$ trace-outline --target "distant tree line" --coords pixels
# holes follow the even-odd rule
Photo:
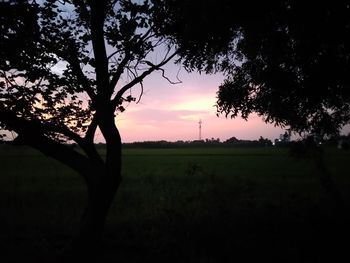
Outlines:
[[[347,135],[343,135],[331,136],[327,138],[319,138],[316,136],[309,135],[304,138],[301,138],[296,141],[291,140],[288,136],[288,139],[284,133],[280,138],[273,141],[269,139],[262,136],[255,140],[249,140],[239,139],[234,136],[222,142],[219,138],[209,138],[202,140],[197,140],[189,141],[180,140],[173,142],[164,140],[154,141],[140,141],[127,143],[123,143],[123,148],[173,148],[210,147],[270,147],[274,146],[281,147],[289,147],[293,145],[297,142],[303,142],[307,141],[311,139],[313,141],[317,144],[321,144],[335,146],[340,149],[350,149],[350,133]],[[5,141],[0,135],[0,144],[16,144],[16,141]],[[104,148],[106,145],[103,143],[99,143],[95,145],[98,148]],[[73,143],[68,145],[73,148],[77,147],[77,145]]]
[[[186,141],[180,140],[173,142],[163,140],[159,141],[148,141],[127,143],[123,143],[123,148],[184,148],[189,147],[187,148],[196,147],[226,147],[230,146],[239,147],[255,147],[268,146],[272,146],[272,141],[268,139],[261,136],[258,140],[242,140],[235,138],[237,137],[232,137],[222,142],[218,138],[216,139],[214,138],[202,140]]]
[[[186,141],[180,140],[173,142],[168,141],[164,140],[156,141],[144,141],[127,143],[123,143],[123,148],[182,148],[201,147],[205,148],[208,147],[274,147],[292,147],[296,142],[303,143],[311,140],[316,144],[322,144],[324,145],[335,146],[340,149],[349,149],[350,143],[350,132],[348,135],[344,135],[332,136],[328,138],[323,138],[321,139],[316,136],[309,135],[304,138],[301,138],[296,141],[293,141],[289,139],[287,140],[285,136],[281,139],[275,139],[274,142],[267,138],[261,136],[256,140],[247,140],[239,139],[234,136],[224,141],[220,141],[220,139],[216,139],[212,138],[210,139],[200,140]],[[103,147],[103,143],[99,145]]]

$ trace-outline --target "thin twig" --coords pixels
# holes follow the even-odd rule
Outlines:
[[[136,103],[137,105],[140,101],[143,95],[144,91],[143,81],[140,82],[141,90],[138,100],[137,99]]]

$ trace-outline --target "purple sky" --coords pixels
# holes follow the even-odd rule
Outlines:
[[[252,140],[257,139],[261,136],[273,140],[286,130],[267,124],[260,117],[253,115],[246,121],[240,118],[232,119],[227,118],[223,115],[217,118],[215,104],[218,87],[223,79],[223,75],[210,75],[194,73],[188,73],[184,70],[181,70],[179,77],[183,83],[173,85],[163,78],[160,73],[155,73],[147,78],[144,82],[144,93],[141,100],[138,104],[132,103],[127,106],[125,111],[117,116],[116,121],[122,137],[123,142],[159,140],[175,141],[178,140],[197,140],[199,136],[198,120],[202,119],[202,139],[211,138],[218,138],[222,141],[234,136],[240,139],[247,139]],[[168,70],[168,77],[172,80],[176,81],[176,72],[179,71],[172,66],[173,70]],[[140,91],[137,87],[132,90],[132,96],[138,96]],[[341,132],[345,134],[350,132],[350,127],[348,126]],[[101,135],[97,134],[97,141],[101,141]]]
[[[224,78],[220,75],[209,75],[194,73],[188,73],[181,69],[179,76],[182,82],[181,84],[172,85],[159,74],[155,73],[147,78],[144,82],[144,93],[141,100],[138,104],[132,103],[127,106],[125,111],[117,116],[116,121],[121,133],[123,142],[127,142],[153,140],[165,140],[169,141],[184,140],[195,140],[199,138],[198,120],[202,119],[202,138],[220,138],[220,140],[225,140],[233,136],[239,139],[257,139],[261,136],[273,139],[278,138],[280,134],[284,132],[282,129],[264,123],[260,117],[253,116],[247,121],[239,118],[233,119],[227,119],[223,116],[217,117],[215,108],[216,94],[219,85]],[[177,69],[168,71],[168,77],[175,82]],[[137,87],[132,90],[132,96],[138,96],[140,91]],[[101,136],[97,135],[97,141],[101,141]]]
[[[240,139],[247,139],[252,140],[257,139],[261,136],[272,140],[279,137],[279,135],[285,131],[265,122],[259,117],[253,116],[247,121],[240,118],[232,119],[226,119],[224,115],[217,117],[215,104],[218,87],[224,78],[221,74],[212,75],[193,73],[188,73],[182,68],[179,72],[180,66],[170,63],[164,67],[166,76],[173,81],[177,81],[177,74],[182,83],[178,84],[170,84],[167,80],[163,78],[161,72],[154,72],[145,78],[144,83],[144,92],[139,104],[131,103],[128,105],[122,105],[127,109],[116,117],[116,122],[121,134],[123,142],[159,140],[175,141],[180,140],[197,140],[199,136],[198,121],[202,119],[202,139],[211,138],[218,138],[222,141],[234,136]],[[155,63],[164,57],[160,47],[150,59]],[[58,63],[53,69],[59,73],[66,67],[66,63]],[[133,88],[131,92],[134,97],[138,98],[140,93],[140,87],[138,86]],[[123,86],[129,82],[128,77],[124,74],[124,79],[117,86]],[[98,132],[95,138],[96,142],[104,142],[102,135]]]

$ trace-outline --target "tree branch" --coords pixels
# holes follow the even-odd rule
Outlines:
[[[140,101],[143,95],[144,91],[143,81],[142,83],[142,81],[140,82],[141,90],[138,100],[137,99],[136,103],[137,105]]]
[[[118,67],[115,74],[113,76],[109,86],[111,91],[111,95],[113,93],[114,89],[118,82],[122,73],[124,72],[125,67],[127,64],[132,58],[132,52],[131,54],[130,50],[126,50],[125,53],[125,55],[123,59],[118,66]],[[153,29],[152,27],[148,29],[148,30],[140,39],[138,43],[139,44],[141,44],[145,42],[148,38],[152,37],[151,33]],[[111,58],[120,51],[118,50],[109,55],[107,59],[109,60]]]
[[[93,103],[93,105],[96,101],[96,95],[89,82],[89,81],[85,75],[80,67],[80,63],[78,57],[76,53],[73,56],[72,51],[70,58],[65,58],[70,65],[72,66],[72,70],[74,71],[77,78],[79,82],[82,86],[85,92],[87,92]]]
[[[97,89],[98,95],[103,101],[110,97],[108,86],[109,82],[108,66],[108,62],[105,43],[104,34],[103,28],[106,14],[107,2],[106,0],[102,0],[98,1],[90,0],[89,2],[91,9],[91,20],[90,18],[91,34],[92,44],[94,53],[94,57],[96,62],[96,68],[95,66],[96,75]],[[105,102],[100,101],[101,104]]]
[[[95,116],[87,132],[88,136],[84,138],[81,137],[64,126],[57,126],[50,123],[43,123],[36,121],[29,121],[22,118],[16,116],[16,115],[0,106],[0,120],[4,122],[8,126],[19,134],[30,134],[27,130],[32,131],[39,135],[44,136],[49,139],[45,134],[47,134],[51,132],[60,134],[65,136],[77,143],[82,149],[90,159],[92,161],[99,164],[103,164],[103,160],[96,150],[93,143],[93,137],[95,131],[97,127],[97,124]],[[22,128],[21,125],[25,125]]]
[[[53,51],[56,55],[60,57],[69,63],[74,73],[77,78],[78,82],[82,87],[84,91],[88,94],[94,104],[96,101],[96,95],[88,79],[81,69],[77,50],[74,42],[71,38],[68,45],[68,51],[70,52],[64,52],[59,50],[55,50]]]
[[[115,96],[112,101],[112,104],[113,108],[117,107],[120,102],[121,100],[122,102],[122,97],[125,92],[135,85],[143,81],[144,78],[149,75],[156,70],[157,70],[161,69],[159,68],[166,64],[173,58],[177,55],[177,51],[171,55],[163,60],[163,61],[156,65],[151,66],[148,70],[144,71],[142,74],[135,78],[130,82],[124,86],[119,90]]]
[[[88,23],[88,22],[90,19],[90,14],[87,8],[86,3],[84,0],[73,0],[72,2],[77,9],[79,10],[80,14],[80,16],[84,22]]]
[[[159,70],[162,71],[162,77],[167,80],[170,84],[179,84],[183,82],[178,78],[178,72],[177,75],[177,80],[179,80],[175,82],[169,79],[165,74],[165,70],[162,68],[159,67],[155,70]],[[156,67],[156,65],[155,65],[149,61],[145,61],[146,64],[153,67]]]
[[[90,159],[94,160],[96,162],[103,164],[104,162],[100,154],[98,153],[94,144],[94,138],[95,134],[98,124],[97,120],[97,116],[95,113],[90,124],[83,140],[83,145],[81,146]]]
[[[98,126],[96,114],[94,114],[94,115],[91,122],[85,135],[84,140],[88,142],[92,142],[93,143],[94,138],[97,127]]]
[[[91,160],[83,155],[75,151],[69,147],[53,140],[47,137],[44,133],[43,127],[38,125],[34,122],[26,120],[22,118],[17,117],[13,112],[7,110],[0,106],[0,120],[4,123],[11,129],[15,131],[19,136],[20,140],[26,144],[31,146],[39,150],[44,154],[57,160],[65,164],[84,176],[87,181],[93,180],[90,169],[93,169],[91,165]]]
[[[111,81],[110,82],[109,86],[112,94],[114,89],[118,82],[122,73],[124,72],[125,67],[129,61],[132,57],[131,53],[129,52],[125,54],[125,56],[118,66],[118,67],[115,74],[113,76]]]
[[[33,129],[40,131],[41,134],[45,134],[51,132],[58,133],[65,136],[79,144],[83,143],[82,142],[82,138],[77,134],[72,131],[65,126],[58,126],[51,123],[45,122],[41,122],[38,120],[26,120],[23,118],[19,117],[12,111],[7,109],[2,105],[0,105],[0,121],[2,121],[10,127],[17,131],[26,131],[26,126],[30,126],[32,130]],[[23,123],[23,127],[19,126]]]

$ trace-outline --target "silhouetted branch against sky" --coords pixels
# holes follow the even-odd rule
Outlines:
[[[70,137],[66,133],[61,134],[68,139],[72,139],[84,134],[92,120],[93,112],[99,107],[103,100],[108,103],[108,97],[112,108],[121,109],[124,102],[129,103],[136,99],[132,96],[122,97],[128,91],[136,85],[142,83],[146,77],[155,71],[162,71],[165,79],[171,81],[165,75],[163,67],[174,59],[176,53],[163,38],[155,33],[151,18],[152,6],[148,1],[140,1],[136,2],[128,1],[107,1],[95,6],[95,2],[73,1],[45,1],[16,3],[10,4],[3,3],[4,8],[13,13],[3,18],[9,20],[4,32],[8,35],[4,39],[2,46],[6,47],[2,53],[4,64],[2,68],[3,84],[1,91],[5,109],[23,113],[19,117],[29,119],[35,119],[40,122],[47,122],[58,127],[65,127],[77,135]],[[16,14],[15,9],[24,13],[25,17],[20,21],[18,27],[14,25]],[[28,41],[32,43],[20,48],[19,43]],[[159,47],[166,47],[168,52],[159,53]],[[11,48],[10,42],[16,43]],[[18,84],[23,79],[24,84]],[[96,129],[89,129],[90,133]],[[22,104],[18,103],[21,99]]]
[[[210,72],[222,71],[226,78],[219,88],[218,97],[218,111],[233,118],[239,116],[246,118],[253,113],[263,116],[266,121],[283,127],[288,125],[296,132],[324,135],[337,133],[350,119],[350,56],[349,43],[350,25],[350,5],[342,1],[329,3],[278,1],[262,2],[252,1],[236,2],[223,0],[219,1],[208,0],[204,1],[183,1],[165,0],[160,8],[162,23],[160,30],[174,39],[179,46],[184,65],[189,69]]]

